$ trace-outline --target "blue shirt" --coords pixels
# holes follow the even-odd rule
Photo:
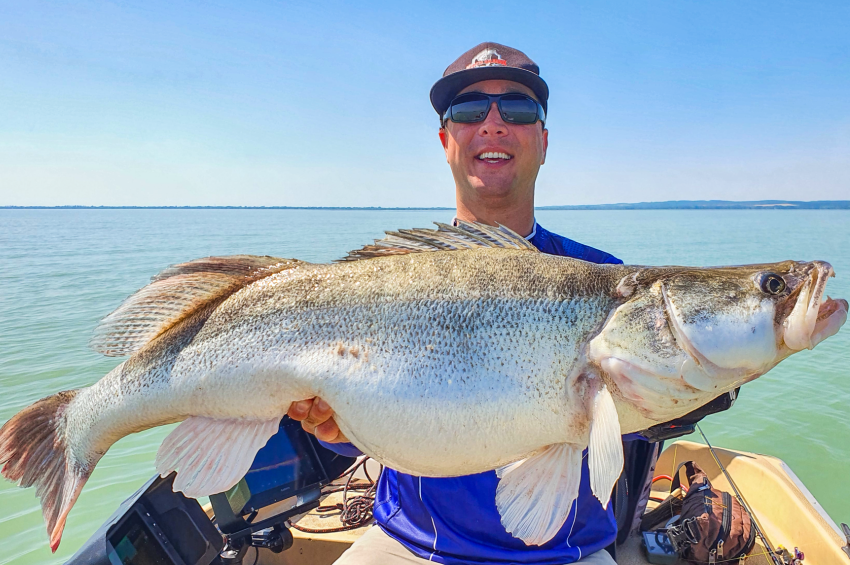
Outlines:
[[[495,505],[495,494],[498,481],[495,471],[453,478],[425,478],[408,475],[388,468],[380,475],[374,507],[374,517],[383,530],[421,558],[450,565],[519,563],[540,565],[571,563],[608,546],[616,539],[617,529],[612,503],[605,510],[590,491],[586,449],[582,464],[582,475],[578,497],[561,531],[551,540],[541,546],[527,546],[504,529]],[[597,263],[622,264],[621,260],[607,253],[550,232],[535,223],[533,232],[527,239],[542,252]],[[342,455],[360,455],[360,451],[351,444],[323,444]]]

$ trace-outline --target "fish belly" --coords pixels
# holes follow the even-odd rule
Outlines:
[[[457,373],[399,372],[393,375],[359,374],[356,379],[340,380],[325,391],[324,396],[335,410],[338,424],[347,437],[365,453],[391,468],[422,476],[457,476],[483,472],[520,459],[541,448],[555,443],[578,442],[585,431],[586,417],[581,409],[583,402],[568,390],[568,376],[543,371],[523,377],[481,369]]]
[[[392,468],[424,476],[456,476],[491,470],[551,444],[586,441],[589,427],[586,400],[574,385],[584,368],[583,347],[605,317],[602,301],[591,308],[585,300],[546,301],[536,298],[506,299],[480,297],[444,301],[440,297],[404,303],[370,302],[313,308],[272,308],[250,321],[222,330],[215,315],[175,363],[172,387],[194,397],[194,411],[202,415],[226,417],[283,415],[290,402],[319,395],[329,403],[342,430],[360,450]]]

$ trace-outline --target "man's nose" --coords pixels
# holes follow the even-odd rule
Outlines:
[[[480,124],[478,133],[481,135],[507,135],[507,125],[502,118],[498,107],[497,102],[493,102],[490,107],[490,111],[484,121]]]

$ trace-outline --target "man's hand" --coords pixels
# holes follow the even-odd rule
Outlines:
[[[302,423],[302,428],[309,433],[313,434],[319,439],[328,443],[337,443],[349,441],[340,430],[333,418],[334,413],[330,406],[323,400],[317,397],[315,398],[292,403],[287,413],[289,417]]]

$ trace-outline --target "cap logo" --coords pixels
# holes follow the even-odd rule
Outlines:
[[[487,48],[478,53],[466,67],[468,69],[479,67],[494,66],[507,66],[507,61],[501,57],[495,49],[491,48]]]

